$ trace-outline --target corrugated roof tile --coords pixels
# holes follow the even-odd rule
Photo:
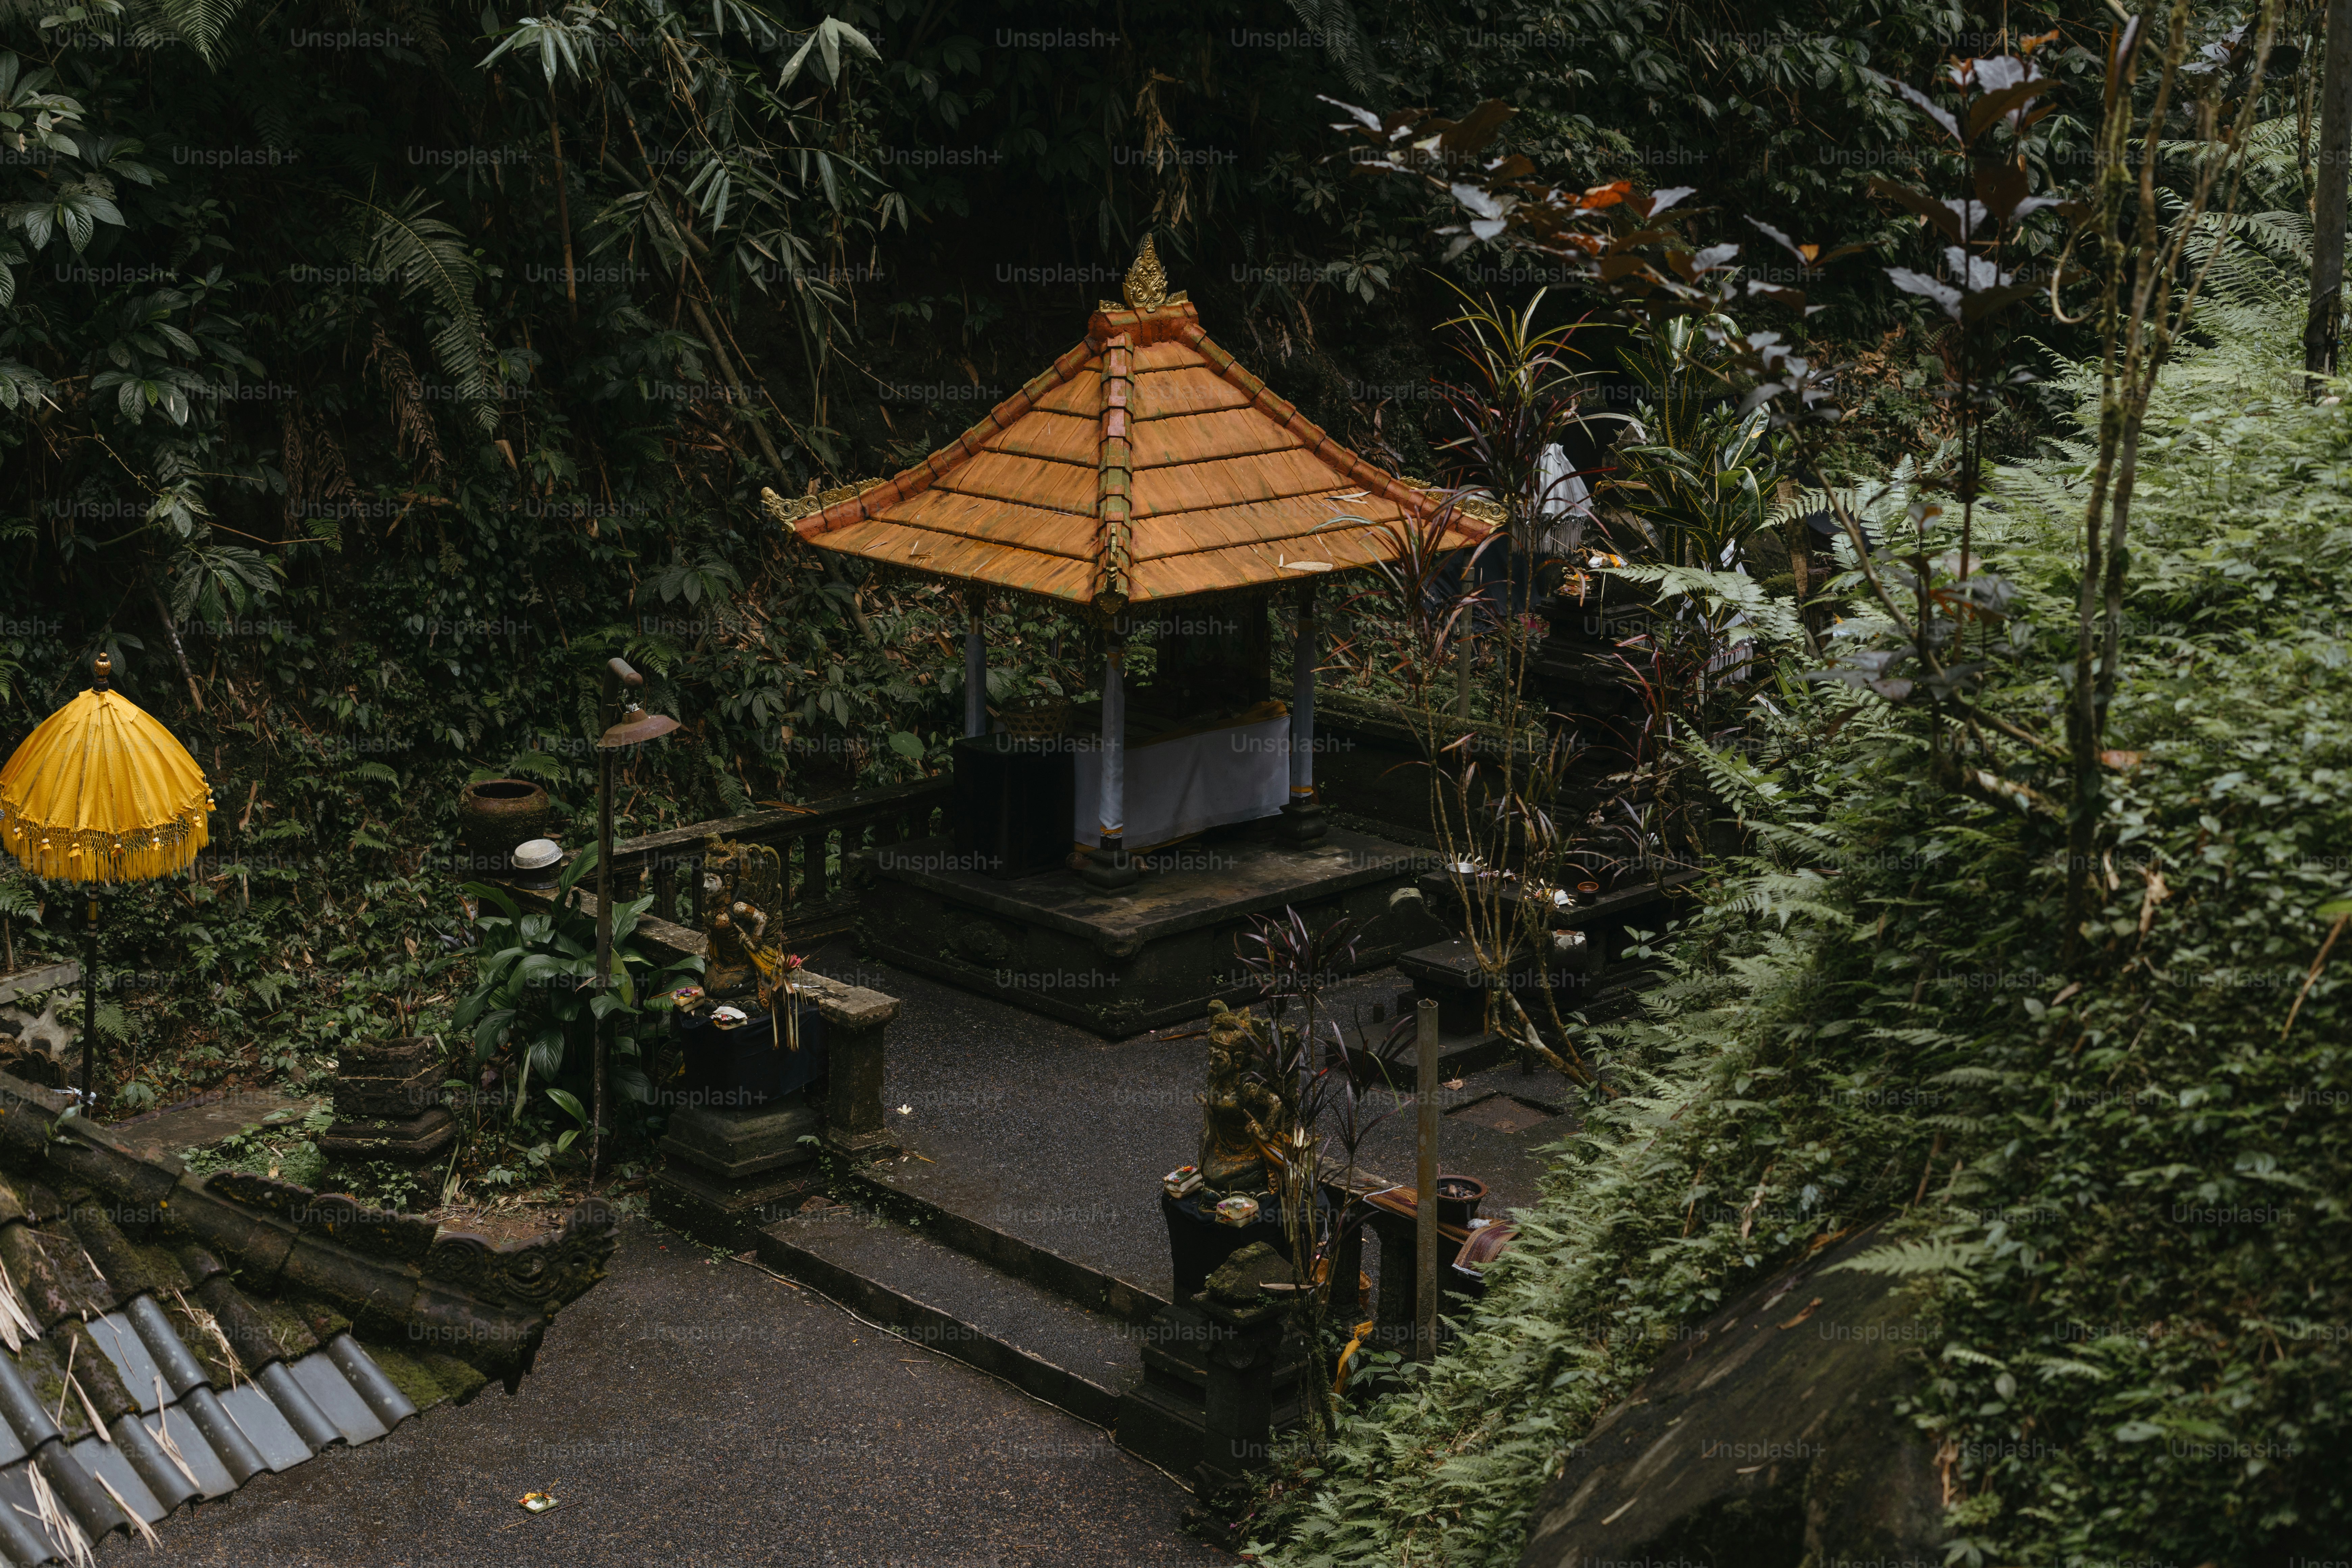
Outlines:
[[[593,1201],[574,1210],[556,1237],[505,1247],[330,1194],[252,1177],[191,1178],[176,1162],[145,1162],[95,1125],[58,1123],[68,1097],[0,1078],[0,1263],[43,1332],[0,1357],[0,1500],[31,1498],[28,1466],[37,1466],[81,1530],[93,1540],[125,1527],[122,1508],[151,1521],[197,1497],[223,1497],[265,1468],[286,1468],[334,1444],[373,1440],[426,1404],[470,1395],[491,1372],[519,1376],[552,1312],[594,1281],[613,1244],[611,1214]],[[482,1363],[473,1366],[437,1351],[396,1357],[404,1384],[392,1378],[351,1332],[355,1315],[362,1331],[400,1336],[422,1327],[462,1326],[447,1342]],[[0,1560],[53,1550],[9,1531],[11,1510],[0,1506]],[[430,1325],[413,1302],[425,1289],[434,1297]]]
[[[259,1384],[248,1382],[219,1394],[225,1411],[273,1473],[281,1473],[314,1458],[318,1448],[305,1440],[288,1417]]]
[[[387,1428],[358,1390],[352,1385],[331,1356],[319,1352],[289,1364],[287,1370],[310,1395],[320,1411],[349,1444],[361,1445],[385,1435]]]
[[[170,1510],[154,1494],[126,1456],[107,1437],[92,1435],[68,1447],[68,1453],[85,1471],[102,1482],[110,1499],[152,1525],[165,1517]]]

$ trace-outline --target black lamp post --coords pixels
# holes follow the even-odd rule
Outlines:
[[[596,957],[599,992],[607,994],[613,990],[611,861],[614,850],[613,779],[615,752],[656,739],[678,728],[676,718],[645,712],[633,693],[644,686],[644,678],[622,658],[610,658],[602,676],[605,716],[610,721],[596,742],[599,753],[596,883]],[[594,1185],[600,1166],[602,1130],[606,1110],[606,1020],[594,1018],[593,1085],[591,1137],[591,1187]]]

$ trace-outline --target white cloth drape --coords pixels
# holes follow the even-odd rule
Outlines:
[[[1286,713],[1258,721],[1142,742],[1130,740],[1125,750],[1125,846],[1131,851],[1147,849],[1211,828],[1278,815],[1288,798],[1289,721]],[[1097,739],[1082,740],[1076,759],[1073,840],[1080,846],[1093,846],[1099,834],[1101,750]]]

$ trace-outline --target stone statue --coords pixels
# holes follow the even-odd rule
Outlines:
[[[1198,1164],[1204,1188],[1221,1194],[1261,1194],[1272,1190],[1263,1145],[1276,1137],[1281,1107],[1278,1098],[1264,1085],[1249,1081],[1245,1070],[1255,1047],[1255,1031],[1262,1026],[1245,1009],[1237,1013],[1214,1001],[1211,1004],[1207,1087],[1198,1099],[1204,1110]]]
[[[761,997],[767,977],[782,973],[784,955],[766,939],[771,910],[782,904],[783,869],[778,850],[772,846],[748,845],[711,836],[706,839],[701,870],[704,927],[709,947],[703,990],[711,1002],[739,1002],[747,997]]]

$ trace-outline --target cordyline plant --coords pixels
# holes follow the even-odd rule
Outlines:
[[[1965,174],[1958,195],[1878,178],[1870,188],[1918,216],[1944,245],[1937,271],[1887,267],[1888,279],[1942,312],[1956,437],[1923,465],[1896,540],[1873,543],[1849,492],[1826,485],[1819,494],[1853,558],[1831,590],[1859,595],[1864,606],[1835,660],[1810,676],[1850,684],[1927,715],[1931,774],[1938,784],[2065,825],[2069,963],[2082,956],[2082,923],[2096,905],[2106,775],[2137,760],[2102,745],[2119,663],[2132,493],[2149,398],[2224,247],[2212,237],[2235,212],[2280,5],[2274,0],[2221,43],[2192,53],[2193,12],[2178,0],[2164,16],[2162,56],[2146,83],[2148,19],[2129,16],[2104,42],[2104,87],[2089,192],[2070,196],[2047,179],[2040,126],[2063,89],[2033,59],[2057,35],[2021,40],[2017,53],[1953,61],[1931,92],[1889,83],[1939,132],[1945,161]],[[1775,331],[1741,330],[1730,310],[1762,300],[1808,318],[1804,290],[1743,276],[1739,244],[1696,245],[1679,227],[1688,186],[1637,195],[1626,181],[1577,191],[1543,179],[1526,157],[1490,151],[1511,110],[1490,102],[1456,122],[1417,110],[1381,117],[1347,106],[1346,130],[1378,149],[1357,166],[1427,182],[1460,205],[1454,252],[1490,241],[1562,263],[1655,337],[1670,320],[1692,321],[1720,352],[1707,363],[1724,392],[1788,433],[1800,472],[1821,472],[1835,375]],[[2061,321],[2096,322],[2102,364],[2097,447],[2088,467],[2073,658],[2057,672],[2067,689],[2063,741],[1979,702],[1986,670],[2030,652],[2033,637],[2011,612],[2015,591],[1974,554],[1987,420],[2028,376],[2001,363],[1995,331],[2008,315],[2043,292]],[[1793,259],[1801,279],[1859,247],[1822,250],[1750,216],[1744,221]],[[2045,279],[2029,279],[2017,267],[2032,230],[2055,219],[2072,228]],[[2167,128],[2186,101],[2195,129],[2185,182],[2159,183]],[[2067,315],[2063,290],[2088,284],[2095,295],[2084,315]],[[2025,748],[2025,767],[2005,760],[1994,736]],[[2055,768],[2065,781],[2055,795],[2030,776]]]
[[[1770,468],[1759,452],[1766,420],[1744,411],[1727,420],[1700,416],[1675,389],[1690,379],[1683,362],[1702,344],[1671,317],[1654,336],[1659,362],[1656,406],[1644,405],[1662,437],[1700,431],[1698,452],[1644,444],[1642,513],[1603,521],[1572,505],[1568,469],[1547,457],[1587,420],[1571,342],[1581,322],[1538,329],[1541,291],[1516,312],[1473,300],[1449,323],[1474,375],[1436,388],[1463,433],[1444,447],[1457,460],[1448,505],[1435,517],[1383,523],[1394,558],[1375,567],[1386,617],[1402,630],[1402,717],[1419,740],[1429,771],[1432,827],[1486,997],[1486,1026],[1589,1089],[1600,1080],[1575,1037],[1582,1023],[1559,984],[1571,952],[1554,928],[1574,922],[1572,900],[1695,863],[1706,812],[1678,742],[1688,729],[1712,740],[1707,715],[1750,678],[1725,651],[1745,635],[1736,604],[1696,595],[1670,613],[1643,614],[1642,634],[1618,661],[1639,710],[1602,748],[1591,748],[1540,700],[1530,673],[1541,647],[1538,618],[1529,612],[1537,574],[1562,574],[1580,605],[1601,607],[1600,562],[1643,595],[1683,593],[1695,568],[1764,524]],[[1486,724],[1470,723],[1467,655],[1476,640],[1492,648]],[[1467,510],[1499,526],[1465,561],[1445,548],[1446,531]],[[1478,585],[1483,556],[1500,546],[1512,553],[1500,584]]]
[[[1358,1178],[1360,1149],[1370,1133],[1396,1107],[1372,1110],[1359,1077],[1392,1084],[1401,1047],[1411,1040],[1408,1018],[1391,1019],[1376,1040],[1362,1020],[1341,1021],[1323,994],[1330,978],[1355,967],[1356,922],[1344,917],[1315,932],[1293,908],[1279,920],[1258,918],[1236,943],[1240,963],[1255,977],[1265,1016],[1245,1020],[1251,1048],[1244,1072],[1278,1102],[1270,1125],[1254,1124],[1280,1207],[1294,1287],[1294,1325],[1317,1358],[1319,1374],[1307,1379],[1312,1435],[1319,1441],[1337,1410],[1330,1361],[1339,1338],[1329,1321],[1332,1287],[1346,1241],[1360,1231],[1368,1213]]]
[[[1427,761],[1433,838],[1461,905],[1462,927],[1480,973],[1490,1027],[1512,1039],[1524,1056],[1544,1059],[1583,1087],[1597,1080],[1571,1039],[1572,1023],[1553,987],[1551,888],[1580,879],[1568,872],[1580,823],[1567,823],[1579,749],[1526,694],[1528,665],[1538,645],[1519,597],[1517,563],[1505,574],[1500,603],[1475,581],[1486,552],[1498,546],[1529,561],[1562,481],[1543,458],[1580,419],[1576,375],[1567,368],[1572,327],[1535,328],[1541,292],[1516,314],[1472,302],[1452,323],[1477,379],[1438,387],[1465,432],[1451,446],[1471,484],[1456,489],[1433,516],[1383,522],[1393,559],[1374,566],[1381,582],[1373,592],[1400,628],[1406,700],[1400,707]],[[1494,650],[1486,724],[1473,726],[1468,698],[1471,647],[1483,636]],[[1444,542],[1471,504],[1502,525],[1464,560]],[[1533,1014],[1513,988],[1514,973],[1529,973],[1537,1001]]]

